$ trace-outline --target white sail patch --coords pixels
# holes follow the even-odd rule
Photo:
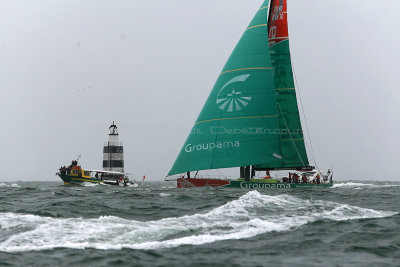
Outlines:
[[[273,156],[274,157],[278,159],[282,159],[282,156],[278,154],[274,153]]]
[[[239,82],[243,82],[247,80],[250,76],[250,74],[243,74],[245,75],[240,75],[235,77],[231,79],[226,83],[224,85],[221,89],[219,93],[226,87],[231,84],[234,83]]]
[[[226,96],[228,97],[225,98],[217,99],[216,102],[219,106],[219,109],[224,110],[228,111],[227,112],[239,111],[243,108],[241,107],[246,107],[250,102],[252,98],[250,97],[243,97],[239,95],[243,94],[240,92],[236,92],[234,88],[231,93]]]

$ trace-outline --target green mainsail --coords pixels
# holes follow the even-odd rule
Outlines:
[[[302,138],[300,119],[298,125],[293,123],[293,116],[298,115],[297,103],[293,103],[293,96],[288,100],[283,99],[285,94],[280,94],[280,90],[276,90],[277,81],[275,66],[276,58],[271,58],[271,50],[268,39],[268,20],[270,0],[266,0],[263,4],[246,30],[235,48],[218,78],[202,110],[169,174],[170,175],[192,171],[255,165],[260,168],[277,168],[306,166],[308,162],[303,140],[302,145],[298,145],[299,134]],[[292,113],[290,105],[294,105],[297,114]],[[292,143],[286,141],[288,134]],[[297,156],[292,154],[294,146]],[[294,101],[297,100],[293,89]],[[298,130],[294,133],[296,125]]]

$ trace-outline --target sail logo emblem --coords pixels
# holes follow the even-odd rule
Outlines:
[[[246,81],[250,76],[250,74],[246,74],[244,75],[240,75],[235,77],[231,79],[222,87],[217,96],[216,103],[221,110],[229,112],[239,111],[243,109],[242,108],[247,106],[251,101],[252,97],[243,96],[241,91],[240,92],[234,88],[228,86],[235,83],[242,82]],[[221,92],[225,92],[225,94],[221,94]]]

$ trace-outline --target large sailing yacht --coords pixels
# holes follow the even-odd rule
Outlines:
[[[244,33],[219,76],[182,149],[168,175],[177,175],[177,187],[215,186],[253,188],[288,188],[321,186],[323,187],[332,186],[332,171],[325,175],[309,164],[297,102],[289,46],[287,15],[287,0],[266,0],[258,11]],[[200,178],[197,171],[240,167],[240,178],[232,180],[224,179]],[[287,171],[286,176],[272,178],[270,172]],[[259,179],[255,178],[261,171],[265,176]]]

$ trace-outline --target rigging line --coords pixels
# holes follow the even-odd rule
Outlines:
[[[299,152],[295,142],[290,132],[290,130],[288,126],[285,118],[280,107],[279,103],[277,103],[277,106],[281,114],[286,126],[286,128],[288,131],[290,137],[292,141],[298,155],[301,161],[303,166],[304,166],[304,162]]]
[[[299,83],[298,83],[293,60],[292,61],[292,68],[293,74],[297,87],[297,91],[299,95],[299,98],[302,112],[305,123],[306,124],[307,134],[310,144],[311,155],[313,159],[315,165],[317,169],[319,169],[318,166],[317,162],[315,158],[315,155],[311,139],[310,132],[308,124],[307,117],[306,117],[303,103]],[[307,143],[306,141],[306,144],[308,147]]]
[[[311,149],[306,139],[303,138],[303,140],[306,142],[304,142],[308,150],[311,151]],[[316,168],[318,169],[318,166],[315,165],[317,165],[314,157],[312,153],[311,152],[312,159]]]
[[[219,174],[226,179],[227,179],[227,176],[222,173],[217,169],[216,169]]]

